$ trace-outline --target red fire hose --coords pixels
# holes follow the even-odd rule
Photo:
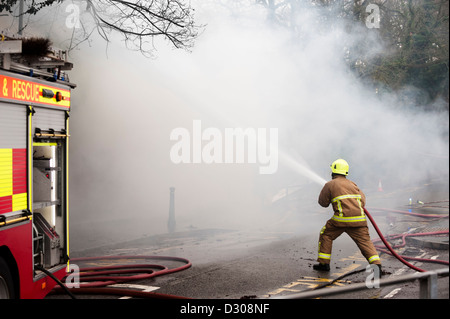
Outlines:
[[[193,266],[189,260],[183,258],[167,256],[140,256],[109,256],[93,257],[77,258],[71,259],[72,262],[89,261],[120,260],[147,260],[151,259],[175,261],[183,263],[185,265],[170,269],[165,266],[154,264],[130,264],[109,266],[93,267],[88,267],[80,269],[80,278],[81,280],[80,287],[86,288],[97,287],[102,287],[113,284],[122,282],[146,279],[180,271]]]
[[[150,260],[155,259],[160,260],[180,262],[184,265],[172,268],[156,264],[128,264],[108,266],[89,267],[81,268],[79,272],[79,288],[68,288],[71,293],[82,294],[95,294],[131,296],[145,298],[170,299],[187,299],[184,297],[150,292],[146,292],[130,289],[110,288],[105,286],[126,282],[151,278],[184,270],[192,266],[190,261],[183,258],[167,256],[106,256],[96,257],[74,258],[70,262],[93,262],[98,261],[103,262],[109,260],[123,261],[136,260]],[[59,287],[55,287],[53,292],[57,293],[63,291]],[[63,280],[65,282],[71,274],[70,272]],[[72,299],[75,296],[71,295]]]
[[[393,255],[399,260],[407,266],[419,272],[424,272],[426,271],[413,265],[407,261],[405,259],[406,257],[399,255],[391,246],[387,241],[378,227],[373,218],[367,210],[368,209],[364,208],[364,211],[367,216],[378,234],[380,238],[380,239],[392,255]],[[425,259],[419,258],[407,257],[407,259],[410,259],[420,261],[435,262],[440,263],[449,264],[449,262],[440,260],[435,260]],[[432,234],[438,234],[447,233],[448,235],[448,231],[443,232],[426,233],[427,235]]]
[[[448,214],[427,214],[415,213],[408,211],[398,210],[383,208],[374,208],[374,207],[370,209],[390,212],[396,213],[403,214],[411,216],[421,217],[428,218],[435,218],[439,219],[440,218],[444,218],[448,217]]]

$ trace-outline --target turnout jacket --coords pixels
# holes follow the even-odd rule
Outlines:
[[[335,175],[332,180],[326,183],[320,193],[318,203],[324,207],[328,207],[331,203],[334,213],[330,221],[332,224],[338,227],[356,227],[367,226],[366,217],[364,211],[365,201],[366,199],[364,193],[360,190],[356,184],[342,175]]]

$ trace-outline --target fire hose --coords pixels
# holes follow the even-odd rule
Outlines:
[[[438,263],[449,265],[449,261],[430,259],[420,258],[403,256],[399,255],[388,242],[378,227],[378,226],[369,212],[364,207],[364,212],[369,219],[379,236],[379,239],[374,240],[373,242],[382,241],[384,245],[388,250],[383,249],[381,245],[375,245],[376,248],[381,251],[392,255],[407,266],[414,270],[420,272],[424,272],[426,271],[413,265],[406,260],[407,259],[418,261]],[[402,238],[403,241],[402,244],[394,246],[396,248],[402,247],[406,244],[404,239],[409,236],[419,236],[438,235],[447,234],[450,232],[449,231],[441,231],[431,232],[412,234],[402,234],[392,235],[388,237],[391,239]],[[346,273],[331,281],[306,290],[305,291],[311,290],[315,290],[327,287],[344,278],[365,271],[364,267],[363,269],[359,269]],[[390,211],[398,213],[406,214],[418,217],[439,218],[448,217],[448,215],[436,215],[420,214],[396,210],[390,210],[386,209],[378,208],[378,210]]]
[[[82,284],[84,288],[95,287],[102,287],[116,283],[127,281],[147,279],[184,270],[192,266],[191,262],[188,260],[183,258],[166,256],[139,256],[109,256],[95,257],[75,258],[70,260],[74,262],[85,261],[125,260],[123,259],[134,260],[144,260],[153,259],[174,261],[184,263],[184,265],[170,269],[165,266],[154,264],[133,264],[97,267],[88,267],[80,269],[80,278],[84,278],[84,282],[93,282],[90,284]],[[121,276],[125,274],[134,274],[136,275]]]
[[[404,264],[414,270],[420,272],[424,272],[426,271],[413,265],[405,259],[411,259],[411,260],[431,262],[441,263],[449,265],[449,262],[440,260],[424,259],[423,258],[407,257],[399,255],[391,246],[387,241],[378,227],[370,213],[364,207],[364,212],[369,219],[379,236],[381,240],[391,254]],[[422,233],[419,235],[432,235],[448,233],[448,231],[438,231],[440,232],[434,232]],[[404,234],[403,237],[404,239],[409,234]],[[419,234],[410,234],[410,236],[415,235],[417,236]],[[378,246],[379,250],[381,248]],[[385,250],[382,251],[386,252]]]
[[[186,298],[172,295],[126,289],[106,287],[115,284],[138,280],[148,279],[184,270],[192,266],[190,261],[184,258],[165,256],[145,256],[140,255],[136,256],[107,256],[95,257],[73,258],[70,262],[103,262],[113,260],[119,261],[126,260],[146,260],[153,259],[180,262],[184,264],[178,267],[172,268],[157,264],[128,264],[108,266],[88,267],[81,268],[77,274],[80,280],[77,284],[76,288],[70,288],[62,289],[56,286],[53,290],[53,293],[66,292],[70,291],[70,297],[75,298],[73,294],[90,294],[119,295],[146,298],[171,299],[186,299]],[[63,280],[66,284],[72,273],[68,273]]]
[[[403,214],[411,216],[427,218],[437,218],[435,219],[445,218],[449,216],[448,214],[427,214],[415,213],[408,211],[398,210],[382,208],[370,208],[374,210],[375,210],[391,212],[396,213]]]

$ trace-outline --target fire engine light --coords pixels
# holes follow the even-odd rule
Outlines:
[[[63,97],[61,92],[57,91],[59,92],[56,92],[55,97],[57,102],[59,102],[65,98]]]
[[[42,96],[48,98],[53,98],[54,94],[52,90],[46,89],[42,89]]]

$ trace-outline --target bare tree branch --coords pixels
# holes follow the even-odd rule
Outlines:
[[[91,37],[92,29],[96,29],[99,35],[109,43],[112,33],[118,33],[122,35],[127,46],[132,49],[141,51],[145,55],[151,55],[155,48],[153,44],[156,37],[162,37],[169,41],[174,48],[188,50],[193,47],[194,42],[203,26],[196,25],[194,21],[194,10],[187,0],[138,0],[134,1],[114,0],[87,0],[79,1],[80,5],[86,3],[86,12],[94,24],[90,26],[85,20],[80,31],[78,42],[74,41],[75,37],[72,37],[71,44],[75,46],[82,42],[86,41],[86,37]],[[46,7],[62,3],[62,0],[49,0],[38,2],[34,0],[25,0],[25,8],[23,14],[35,14]],[[0,11],[6,11],[14,15],[14,9],[19,0],[0,0]]]
[[[195,25],[193,15],[193,9],[179,0],[161,0],[157,1],[139,0],[134,2],[118,0],[107,0],[93,1],[89,0],[89,9],[97,27],[99,33],[105,40],[109,41],[109,36],[112,31],[122,34],[128,47],[139,50],[144,53],[149,53],[154,49],[153,42],[149,41],[155,37],[161,36],[167,39],[176,48],[188,50],[193,47],[194,41],[198,35],[198,31],[201,27]]]

